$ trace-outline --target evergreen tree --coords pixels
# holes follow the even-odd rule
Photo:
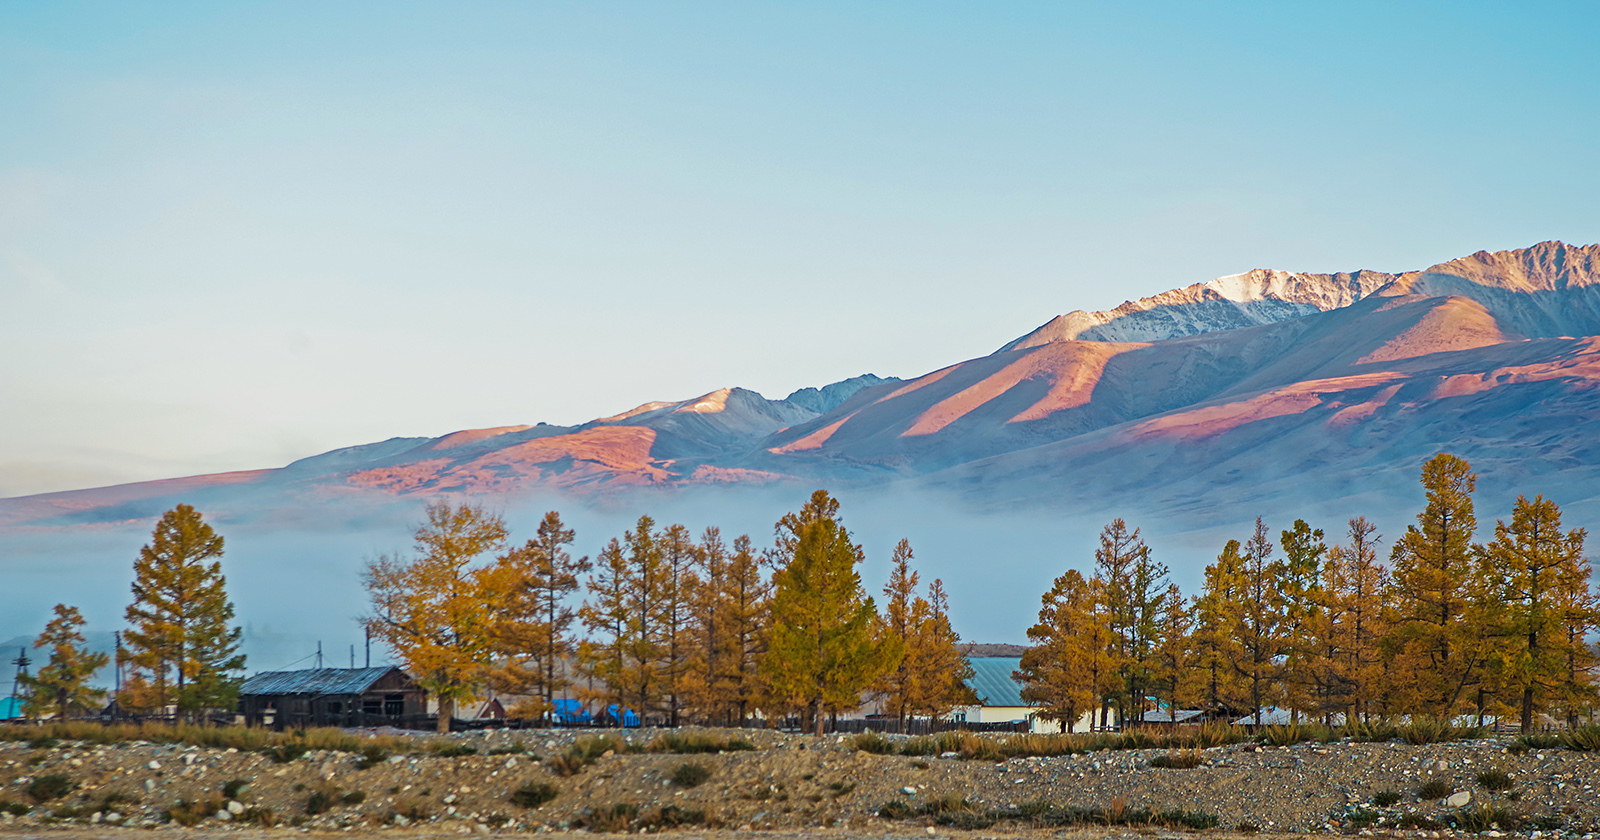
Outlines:
[[[883,674],[874,689],[885,697],[885,706],[895,715],[899,731],[903,732],[906,720],[915,706],[917,692],[915,682],[917,661],[913,647],[922,622],[927,619],[927,604],[915,595],[920,575],[909,567],[913,555],[909,540],[901,539],[892,554],[890,575],[884,590],[884,626],[888,637],[899,641],[906,653],[896,668]]]
[[[1033,645],[1024,652],[1014,678],[1022,684],[1021,695],[1026,702],[1041,706],[1040,717],[1057,722],[1071,733],[1082,716],[1096,708],[1099,687],[1091,668],[1093,657],[1093,639],[1098,635],[1091,626],[1095,618],[1092,588],[1076,569],[1068,569],[1041,598],[1038,622],[1026,632]]]
[[[700,561],[699,550],[685,525],[673,524],[660,535],[659,546],[663,575],[661,583],[661,625],[664,651],[661,672],[668,724],[678,726],[684,690],[684,679],[687,663],[695,644],[694,599],[700,583],[694,568]]]
[[[742,535],[734,541],[734,553],[723,580],[727,596],[727,625],[732,654],[723,660],[730,690],[729,697],[738,710],[737,720],[742,724],[763,694],[764,685],[758,668],[767,651],[771,622],[771,583],[765,578],[749,537]]]
[[[245,658],[238,651],[242,633],[238,627],[229,627],[235,610],[228,598],[220,563],[224,542],[193,507],[182,503],[164,514],[134,564],[133,600],[125,614],[132,628],[125,633],[127,663],[136,671],[137,683],[153,684],[156,706],[176,705],[180,713],[192,716],[205,709],[234,707]]]
[[[1464,624],[1472,599],[1478,548],[1472,541],[1476,526],[1472,497],[1476,478],[1467,462],[1443,452],[1426,462],[1421,473],[1428,504],[1395,545],[1391,554],[1392,577],[1389,601],[1392,611],[1386,647],[1395,671],[1405,676],[1394,684],[1395,696],[1405,708],[1446,716],[1456,712],[1468,688],[1479,679],[1482,651],[1474,643],[1474,633]]]
[[[1158,700],[1158,707],[1162,705],[1173,711],[1192,707],[1203,695],[1206,672],[1200,666],[1194,633],[1197,607],[1185,599],[1176,584],[1169,584],[1163,602],[1164,607],[1152,653],[1151,692]]]
[[[599,679],[602,689],[586,692],[586,699],[599,701],[601,705],[624,704],[624,640],[627,634],[630,614],[627,594],[629,573],[627,557],[618,539],[612,537],[599,553],[586,584],[587,597],[579,608],[579,618],[590,635],[579,643],[578,656],[580,667],[592,680]]]
[[[1376,526],[1359,516],[1348,520],[1348,545],[1342,547],[1337,581],[1332,587],[1331,599],[1337,604],[1338,619],[1334,631],[1339,640],[1341,678],[1348,686],[1351,718],[1358,715],[1365,721],[1375,708],[1386,708],[1389,689],[1381,640],[1388,634],[1384,597],[1390,585],[1388,569],[1378,560]]]
[[[960,638],[949,621],[948,597],[941,580],[936,578],[929,586],[927,600],[917,599],[913,612],[922,612],[923,618],[915,624],[915,631],[905,647],[905,658],[911,661],[912,684],[914,689],[911,700],[911,707],[929,719],[936,719],[948,714],[959,705],[975,705],[978,701],[969,684],[974,674],[971,664],[960,649]]]
[[[573,558],[566,547],[572,543],[576,533],[565,527],[556,511],[546,513],[538,528],[536,538],[500,557],[495,565],[493,589],[506,595],[498,606],[494,626],[494,647],[503,662],[493,675],[493,683],[506,692],[531,695],[536,699],[530,711],[541,715],[553,709],[556,695],[571,684],[569,677],[557,670],[577,649],[570,630],[576,613],[565,601],[579,587],[579,575],[592,568],[588,557]]]
[[[1240,692],[1238,676],[1232,664],[1242,658],[1234,631],[1244,620],[1244,562],[1239,541],[1230,539],[1216,561],[1205,568],[1202,592],[1196,602],[1195,652],[1203,677],[1202,697],[1206,707],[1214,713],[1234,715],[1248,703],[1248,692]]]
[[[1491,601],[1500,608],[1499,631],[1490,663],[1498,685],[1515,696],[1523,732],[1532,731],[1534,713],[1549,708],[1568,681],[1571,659],[1590,653],[1580,638],[1577,651],[1571,650],[1565,605],[1586,600],[1589,591],[1588,572],[1584,556],[1584,529],[1562,532],[1560,508],[1540,495],[1531,501],[1519,495],[1510,524],[1497,522],[1494,539],[1483,554],[1495,597]]]
[[[50,648],[49,661],[34,675],[23,674],[18,679],[27,688],[26,713],[31,717],[43,717],[46,712],[54,710],[60,720],[66,720],[75,711],[87,711],[103,693],[89,687],[87,682],[94,673],[109,662],[109,654],[88,652],[85,638],[80,631],[85,622],[77,608],[58,603],[54,608],[55,616],[34,643],[35,648]]]
[[[1303,520],[1296,520],[1291,529],[1281,531],[1280,541],[1285,557],[1278,567],[1280,571],[1280,592],[1283,608],[1279,632],[1284,642],[1283,693],[1295,722],[1302,710],[1321,709],[1320,696],[1328,687],[1319,684],[1318,674],[1327,675],[1325,650],[1318,650],[1318,641],[1326,641],[1326,636],[1312,632],[1317,625],[1324,624],[1320,612],[1328,606],[1321,593],[1323,560],[1328,551],[1322,529],[1313,529]]]
[[[1254,713],[1255,724],[1260,726],[1263,707],[1281,699],[1281,655],[1286,645],[1283,624],[1285,609],[1283,586],[1283,565],[1269,560],[1273,547],[1264,523],[1258,516],[1254,534],[1244,545],[1239,570],[1240,608],[1233,628],[1234,656],[1230,664],[1248,691],[1249,704]]]
[[[508,535],[503,520],[478,506],[440,501],[427,504],[424,520],[413,533],[417,556],[411,560],[384,555],[366,563],[362,577],[372,609],[362,621],[372,635],[387,644],[417,678],[418,683],[438,698],[438,731],[448,731],[457,701],[470,695],[473,687],[493,664],[495,607],[507,600],[506,593],[496,588],[506,580],[494,567],[475,567],[471,565],[482,555],[503,550]]]
[[[881,674],[896,667],[903,652],[892,638],[884,638],[873,600],[864,593],[855,566],[864,558],[838,518],[838,502],[818,489],[800,512],[788,514],[777,523],[775,556],[782,561],[773,578],[770,639],[762,670],[776,698],[790,707],[802,709],[818,735],[822,734],[825,711],[850,709],[859,705],[861,692]]]
[[[659,711],[669,685],[666,675],[670,640],[668,636],[668,612],[673,596],[669,570],[663,560],[661,535],[654,531],[654,519],[642,515],[633,530],[625,532],[623,539],[626,561],[621,582],[625,619],[620,637],[614,641],[621,652],[620,680],[625,701],[643,717]]]

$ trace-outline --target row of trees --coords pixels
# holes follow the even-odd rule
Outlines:
[[[1388,566],[1380,561],[1375,527],[1361,516],[1349,521],[1344,542],[1328,546],[1323,532],[1298,520],[1275,541],[1260,518],[1248,540],[1230,540],[1205,572],[1201,594],[1186,599],[1134,531],[1118,518],[1102,531],[1092,578],[1069,569],[1043,597],[1038,623],[1027,632],[1036,645],[1024,656],[1017,677],[1025,683],[1024,697],[1047,708],[1045,714],[1070,726],[1090,710],[1139,717],[1153,701],[1165,708],[1198,708],[1231,715],[1259,714],[1268,707],[1288,708],[1294,716],[1365,718],[1374,715],[1516,715],[1526,729],[1538,713],[1561,713],[1571,722],[1597,702],[1595,656],[1587,638],[1600,624],[1600,601],[1592,590],[1583,529],[1563,530],[1558,505],[1541,497],[1517,499],[1510,521],[1497,522],[1491,542],[1475,543],[1474,474],[1465,460],[1441,453],[1421,470],[1428,504],[1391,548]]]
[[[594,560],[571,555],[574,534],[554,511],[545,515],[534,538],[512,547],[503,519],[471,504],[432,503],[416,532],[414,557],[380,556],[366,565],[363,578],[373,607],[364,621],[374,636],[386,642],[441,703],[440,726],[446,728],[454,702],[487,688],[528,698],[514,714],[548,713],[565,694],[628,708],[672,726],[686,720],[737,724],[759,711],[767,717],[797,714],[819,731],[826,715],[860,706],[864,693],[877,693],[898,716],[942,714],[971,698],[964,681],[970,674],[949,621],[947,597],[937,579],[921,596],[908,542],[897,545],[883,614],[863,589],[857,567],[865,557],[840,519],[838,501],[818,490],[799,511],[786,515],[775,524],[773,546],[758,553],[748,535],[726,542],[715,526],[695,538],[683,525],[660,526],[648,516],[605,544]]]
[[[235,617],[220,562],[225,542],[193,507],[181,504],[164,514],[134,564],[133,598],[124,615],[128,625],[117,648],[117,668],[128,673],[116,701],[130,713],[175,714],[193,719],[208,709],[233,709],[245,659],[239,652],[241,629],[230,624]],[[49,648],[49,658],[35,674],[18,675],[24,693],[24,712],[32,717],[55,713],[63,718],[95,708],[107,694],[90,686],[91,677],[111,661],[110,654],[89,651],[82,630],[86,623],[77,607],[56,604],[55,616],[35,642],[35,648]]]

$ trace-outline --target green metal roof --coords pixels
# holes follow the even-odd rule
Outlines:
[[[1010,707],[1032,705],[1023,701],[1020,695],[1021,684],[1012,679],[1012,673],[1020,667],[1020,657],[973,657],[968,659],[974,673],[968,684],[982,701],[982,705],[994,707]]]

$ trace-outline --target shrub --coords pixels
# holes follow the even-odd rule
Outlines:
[[[1397,820],[1397,826],[1404,829],[1421,830],[1437,830],[1442,827],[1438,822],[1425,815],[1413,813],[1406,813]]]
[[[526,747],[520,742],[511,742],[513,743],[502,745],[498,745],[488,750],[487,755],[494,756],[525,754],[527,751]]]
[[[608,808],[593,809],[580,820],[583,826],[592,831],[614,833],[628,831],[638,814],[638,807],[631,803],[616,803]]]
[[[355,790],[344,794],[339,798],[341,803],[347,805],[358,805],[362,803],[366,800],[366,792],[359,790]]]
[[[529,809],[536,808],[555,799],[559,794],[558,789],[553,785],[546,783],[524,785],[513,792],[510,797],[510,802],[521,807]]]
[[[879,808],[877,814],[880,818],[892,820],[903,820],[912,816],[917,812],[911,806],[901,800],[893,800],[886,803]]]
[[[936,740],[928,737],[914,737],[902,742],[899,753],[908,756],[925,756],[938,754],[940,750]]]
[[[213,799],[197,802],[181,798],[178,803],[165,811],[165,815],[168,821],[175,822],[185,827],[196,825],[222,809],[223,803],[218,799]]]
[[[1487,804],[1463,807],[1450,816],[1450,820],[1457,829],[1473,832],[1479,832],[1491,830],[1515,831],[1521,827],[1521,818],[1509,809]]]
[[[855,749],[874,754],[892,754],[897,751],[894,742],[873,731],[867,731],[855,736],[852,743]]]
[[[1563,733],[1561,739],[1563,746],[1568,749],[1578,751],[1593,751],[1600,750],[1600,725],[1579,727]]]
[[[1482,737],[1484,730],[1478,727],[1456,727],[1449,719],[1427,716],[1419,716],[1396,728],[1396,733],[1399,738],[1413,745],[1424,745],[1436,743]]]
[[[249,780],[241,779],[233,779],[224,784],[222,790],[224,797],[230,800],[240,800],[243,795],[248,789],[250,785]]]
[[[1498,770],[1490,770],[1479,773],[1476,778],[1478,785],[1491,792],[1501,792],[1511,789],[1513,781],[1508,773]]]
[[[272,809],[258,806],[248,808],[235,817],[235,822],[258,825],[264,827],[271,827],[277,825],[279,821]]]
[[[736,738],[720,740],[702,733],[683,733],[674,732],[661,735],[644,748],[647,752],[687,754],[712,753],[755,750],[754,744],[746,740]]]
[[[37,802],[44,802],[60,798],[76,788],[76,784],[66,774],[54,773],[41,776],[33,780],[27,788],[28,795]]]
[[[27,814],[32,810],[32,806],[25,803],[18,802],[0,801],[0,812],[8,813],[14,816],[21,816]]]
[[[1453,786],[1448,782],[1441,779],[1433,779],[1421,785],[1417,790],[1417,794],[1420,799],[1425,801],[1442,799],[1450,795],[1453,791]]]
[[[291,742],[261,749],[261,752],[275,763],[289,763],[305,755],[308,750],[304,745]]]
[[[1257,833],[1261,830],[1259,825],[1249,821],[1242,821],[1236,825],[1236,830],[1244,834],[1253,834]]]
[[[1380,815],[1375,811],[1369,809],[1359,808],[1347,814],[1347,820],[1352,827],[1359,829],[1369,828],[1378,822]]]
[[[1205,761],[1203,755],[1197,750],[1177,752],[1156,756],[1150,760],[1149,766],[1153,768],[1176,769],[1191,769],[1201,766]]]
[[[306,814],[314,816],[327,812],[340,800],[336,790],[318,789],[312,793],[308,799],[304,809]]]
[[[705,765],[697,762],[686,762],[678,766],[674,771],[671,778],[672,782],[680,787],[691,788],[702,784],[712,776],[712,770]]]
[[[1551,749],[1564,747],[1564,739],[1560,734],[1545,732],[1534,732],[1520,735],[1508,747],[1508,751],[1521,752],[1531,749]]]
[[[392,756],[390,751],[378,745],[369,745],[362,748],[360,755],[355,765],[358,770],[367,770],[382,763]]]
[[[452,744],[435,749],[437,756],[450,758],[455,757],[462,757],[476,755],[478,751],[476,747],[464,744]]]
[[[1391,789],[1387,789],[1376,792],[1372,798],[1372,803],[1380,807],[1389,807],[1397,804],[1404,798],[1400,792]]]
[[[28,741],[28,746],[33,749],[52,749],[60,745],[60,740],[49,735],[42,735],[33,738]]]
[[[672,805],[662,807],[648,819],[644,821],[646,826],[652,828],[674,828],[687,825],[704,825],[707,821],[705,810],[680,808]]]

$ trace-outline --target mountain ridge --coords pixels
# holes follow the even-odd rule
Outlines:
[[[653,402],[574,426],[515,425],[361,444],[298,460],[282,468],[0,500],[0,524],[68,524],[148,512],[176,496],[207,492],[222,500],[244,487],[276,489],[293,504],[374,493],[381,496],[515,494],[537,491],[591,496],[714,485],[826,484],[831,487],[930,487],[979,508],[1052,504],[1066,498],[1112,507],[1121,499],[1160,498],[1156,507],[1183,515],[1215,515],[1220,503],[1198,502],[1208,487],[1238,489],[1239,476],[1255,472],[1267,487],[1287,480],[1283,464],[1295,464],[1308,483],[1327,475],[1340,493],[1391,487],[1425,450],[1455,447],[1501,463],[1529,453],[1557,458],[1551,472],[1576,489],[1600,473],[1600,446],[1587,446],[1583,434],[1600,441],[1600,351],[1584,337],[1600,335],[1600,246],[1545,242],[1523,249],[1473,254],[1410,272],[1297,273],[1260,269],[1175,289],[1099,313],[1067,312],[991,353],[904,380],[867,374],[773,400],[739,387],[722,388],[688,400]],[[1142,483],[1183,490],[1192,497],[1138,490]],[[1543,419],[1560,425],[1529,437]]]

